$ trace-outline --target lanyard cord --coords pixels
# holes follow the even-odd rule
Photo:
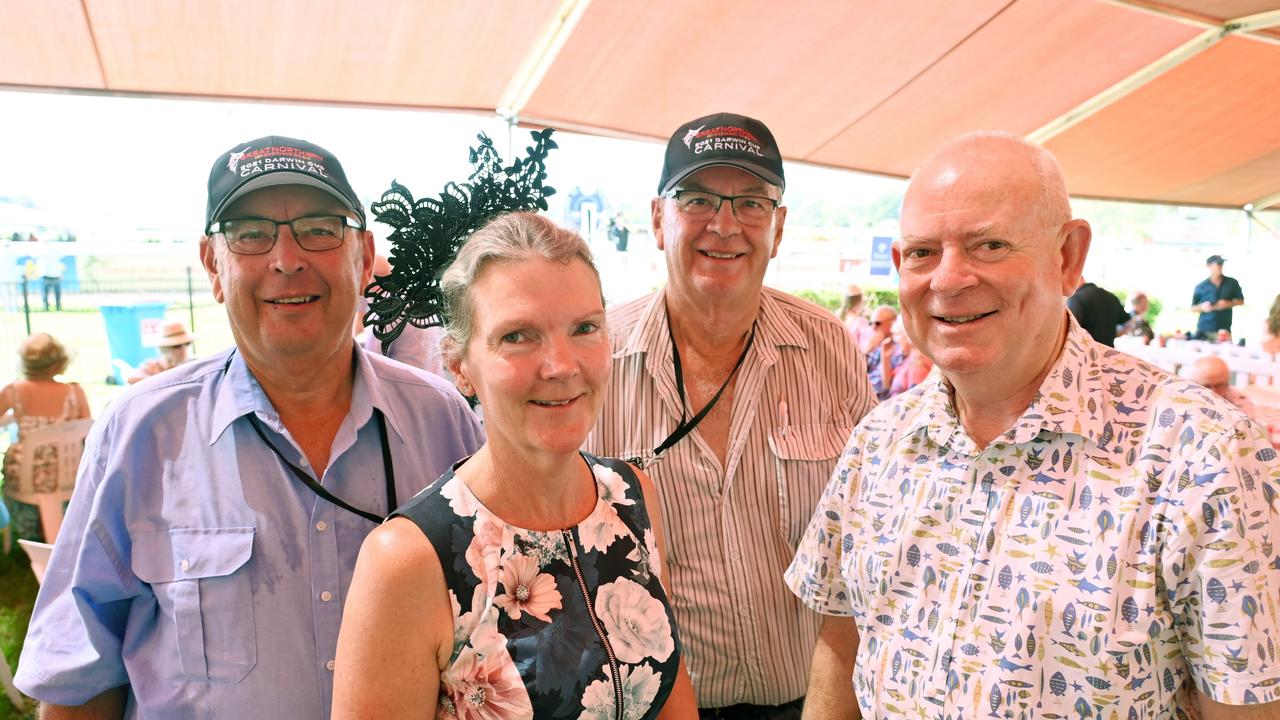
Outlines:
[[[668,323],[668,333],[672,343],[673,366],[676,383],[681,403],[681,417],[680,422],[670,435],[658,446],[652,452],[654,460],[694,430],[715,405],[744,362],[753,343],[757,326],[753,323],[751,332],[738,359],[730,373],[710,401],[696,414],[686,421],[686,395],[679,352],[669,321]],[[633,463],[644,467],[637,459],[632,459]]]
[[[255,431],[267,447],[272,450],[297,479],[301,481],[318,496],[348,511],[377,524],[382,523],[386,518],[354,507],[331,493],[308,474],[288,461],[268,439],[261,428],[255,415],[250,414],[249,419]],[[393,465],[388,442],[385,422],[382,412],[377,408],[373,408],[373,413],[376,418],[381,447],[388,504],[388,513],[394,511],[398,505],[397,500]]]

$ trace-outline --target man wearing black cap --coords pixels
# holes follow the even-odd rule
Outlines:
[[[1198,339],[1218,340],[1221,331],[1226,331],[1229,340],[1232,322],[1232,308],[1243,304],[1244,300],[1241,287],[1237,280],[1223,274],[1223,265],[1225,258],[1216,254],[1210,256],[1206,262],[1210,275],[1196,286],[1193,293],[1192,309],[1199,314],[1195,336]]]
[[[357,348],[351,334],[359,291],[370,282],[374,248],[361,205],[336,158],[306,141],[274,136],[239,144],[219,158],[212,167],[201,257],[217,300],[225,304],[236,347],[143,381],[116,399],[89,435],[75,493],[37,601],[15,684],[43,702],[42,718],[158,717],[247,718],[321,718],[330,716],[333,663],[342,608],[361,542],[386,514],[483,442],[479,426],[461,396],[445,381]]]
[[[781,199],[785,183],[782,160],[770,130],[759,120],[723,112],[685,123],[670,138],[657,194],[651,205],[653,233],[667,263],[668,283],[662,290],[610,311],[609,324],[614,354],[613,374],[602,415],[587,445],[589,451],[631,459],[651,473],[659,489],[667,528],[674,607],[701,709],[714,717],[799,717],[819,620],[787,591],[781,578],[847,437],[858,420],[876,403],[864,360],[844,328],[829,311],[762,285],[769,260],[777,254],[786,215]]]

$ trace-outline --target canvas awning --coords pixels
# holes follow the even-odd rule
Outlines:
[[[500,112],[524,124],[661,140],[688,118],[726,109],[766,120],[789,159],[903,177],[932,149],[954,134],[973,129],[1005,129],[1043,142],[1060,157],[1076,196],[1262,209],[1280,203],[1280,10],[1275,0],[966,0],[801,0],[781,4],[772,0],[453,0],[218,0],[8,0],[0,5],[0,85],[118,93],[266,99]]]

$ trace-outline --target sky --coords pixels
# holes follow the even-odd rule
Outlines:
[[[52,92],[0,92],[0,196],[28,198],[46,218],[75,229],[90,244],[136,235],[134,228],[150,228],[165,236],[198,236],[203,223],[207,177],[213,161],[233,145],[272,133],[302,138],[325,147],[340,159],[352,184],[367,206],[397,179],[417,196],[437,194],[448,180],[464,181],[470,170],[466,155],[478,132],[489,133],[501,153],[509,160],[508,127],[494,115],[212,100],[165,99]],[[661,144],[563,133],[555,135],[560,148],[548,158],[549,183],[565,197],[576,185],[585,191],[602,190],[616,206],[642,214],[654,192],[662,161]],[[787,199],[871,200],[902,186],[901,181],[789,162]],[[528,131],[517,127],[511,134],[522,154]]]

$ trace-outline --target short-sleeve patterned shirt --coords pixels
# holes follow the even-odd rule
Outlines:
[[[960,427],[945,383],[936,376],[874,410],[855,430],[785,578],[803,602],[824,614],[854,616],[860,635],[853,686],[865,718],[1180,718],[1192,714],[1193,688],[1220,702],[1239,704],[1280,701],[1280,465],[1261,431],[1221,397],[1095,342],[1071,320],[1062,354],[1027,410],[1010,430],[980,451]]]

